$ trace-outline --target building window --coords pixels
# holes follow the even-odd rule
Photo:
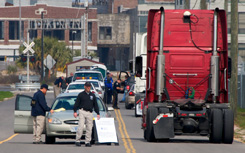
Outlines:
[[[33,40],[33,39],[37,38],[37,30],[29,30],[29,38]]]
[[[99,27],[99,39],[102,40],[111,40],[112,38],[112,28],[110,27]]]
[[[69,40],[72,41],[72,40],[77,41],[81,41],[81,30],[70,30],[69,33]]]
[[[57,38],[59,40],[64,40],[65,36],[64,35],[64,30],[44,30],[44,36],[53,37]]]
[[[92,22],[88,22],[88,41],[92,41]]]
[[[0,21],[0,39],[4,39],[4,21]]]
[[[18,40],[19,38],[19,21],[9,21],[9,39],[12,40]],[[22,35],[23,33],[23,28],[24,30],[23,21],[22,23],[22,27],[21,25],[22,29]]]
[[[240,12],[238,15],[238,23],[239,21],[238,29],[239,27],[238,32],[240,34],[245,34],[245,13],[244,12]]]

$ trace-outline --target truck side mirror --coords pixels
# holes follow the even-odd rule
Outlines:
[[[232,61],[230,57],[228,57],[228,78],[231,78],[232,66]]]
[[[137,56],[135,62],[135,71],[136,77],[142,77],[142,73],[143,75],[142,70],[142,65],[143,67],[142,63],[143,59],[141,56]]]

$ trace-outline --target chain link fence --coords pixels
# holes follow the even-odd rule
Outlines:
[[[238,65],[238,92],[237,94],[238,98],[237,105],[241,108],[245,108],[245,64],[244,62]],[[230,79],[228,81],[229,85],[228,83],[228,89],[230,89]],[[230,90],[229,91],[229,102],[230,100]]]

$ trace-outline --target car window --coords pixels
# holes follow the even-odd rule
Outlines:
[[[82,73],[75,73],[73,81],[81,79],[93,79],[101,81],[103,81],[103,79],[101,73],[84,73],[80,72]]]
[[[28,111],[32,110],[31,109],[31,104],[32,98],[31,97],[19,96],[18,95],[16,102],[16,106],[15,110]]]
[[[66,110],[73,110],[74,105],[77,97],[75,96],[71,97],[63,97],[56,99],[54,103],[53,104],[52,108],[53,110],[57,110],[63,108]]]

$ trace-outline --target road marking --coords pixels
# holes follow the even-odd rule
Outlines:
[[[14,137],[18,135],[18,133],[15,134],[6,139],[2,141],[0,141],[0,145],[1,144],[5,142],[9,141],[14,138]]]
[[[125,143],[124,144],[125,148],[127,153],[133,152],[131,153],[136,153],[136,152],[135,148],[134,148],[131,140],[127,132],[125,124],[122,118],[120,110],[115,110],[115,111],[119,125],[119,129],[122,136],[122,140],[127,142]],[[122,129],[123,126],[123,131]],[[129,143],[129,148],[128,146]]]

